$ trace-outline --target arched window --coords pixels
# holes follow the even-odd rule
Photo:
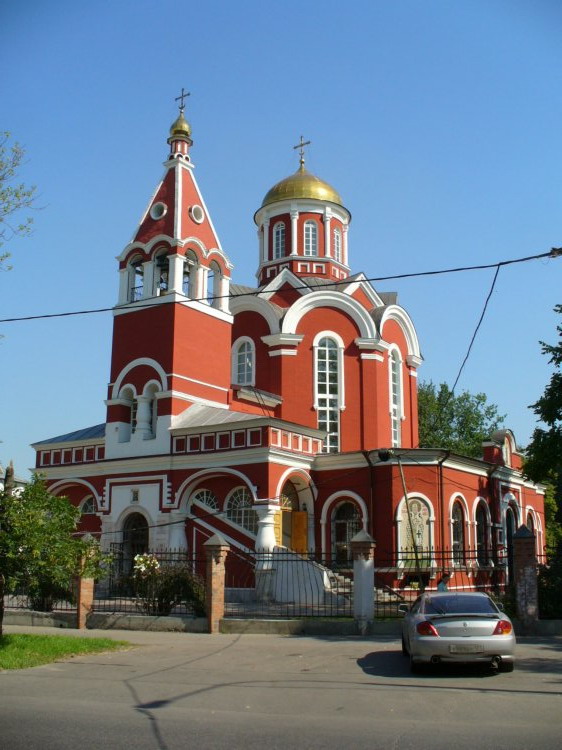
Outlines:
[[[464,531],[465,522],[464,521],[464,515],[462,505],[458,500],[453,505],[451,520],[452,526],[452,543],[453,563],[456,565],[462,565],[464,561],[465,538]]]
[[[144,267],[142,257],[138,256],[133,259],[129,265],[129,286],[128,301],[133,302],[139,300],[143,297],[144,289]]]
[[[324,452],[337,452],[339,448],[340,416],[340,391],[341,385],[340,359],[338,343],[330,337],[323,337],[318,342],[315,348],[316,354],[316,368],[315,379],[316,391],[315,398],[318,415],[318,428],[327,432],[324,444]]]
[[[398,350],[392,349],[389,356],[390,382],[390,407],[391,429],[391,440],[393,448],[401,446],[401,421],[403,413],[403,399],[402,386],[401,359]]]
[[[217,308],[220,306],[220,292],[221,270],[217,263],[213,261],[209,267],[207,277],[207,301],[210,306]]]
[[[119,442],[127,442],[131,439],[131,435],[135,433],[137,422],[137,402],[135,393],[131,387],[124,387],[118,397],[122,400],[124,407],[128,410],[124,420],[126,424],[120,433]]]
[[[415,497],[402,502],[398,518],[399,524],[399,547],[404,567],[415,567],[418,561],[421,565],[426,566],[430,564],[432,539],[430,509],[423,499]]]
[[[476,526],[476,542],[477,560],[479,565],[484,566],[488,565],[489,559],[489,552],[488,541],[489,533],[488,516],[484,505],[481,501],[477,507],[475,516]]]
[[[299,510],[299,499],[298,492],[293,482],[287,481],[284,485],[279,499],[281,510],[281,537],[282,545],[287,548],[293,549],[293,539],[294,535],[293,522],[293,512]]]
[[[233,491],[228,500],[227,505],[227,518],[234,523],[242,527],[253,534],[257,534],[258,518],[256,511],[252,508],[252,498],[250,493],[245,487],[239,487]]]
[[[156,253],[154,264],[154,296],[158,296],[167,292],[169,287],[169,258],[165,250]]]
[[[135,555],[148,553],[149,543],[149,534],[148,523],[144,516],[140,513],[135,512],[127,516],[123,526],[122,558],[118,558],[118,564],[121,568],[120,573],[128,575],[133,568]]]
[[[273,249],[274,253],[273,255],[274,259],[282,258],[285,254],[285,223],[280,222],[275,225],[273,231]]]
[[[239,385],[255,385],[255,346],[251,339],[245,337],[234,343],[232,354],[232,383]]]
[[[188,250],[185,255],[183,267],[182,290],[183,294],[191,299],[196,298],[196,284],[197,262],[197,257],[192,250]]]
[[[351,502],[345,502],[336,507],[332,517],[332,554],[337,564],[343,566],[352,565],[351,539],[361,530],[362,526],[361,515],[356,505]]]
[[[341,262],[341,255],[342,237],[341,232],[338,228],[334,229],[333,238],[334,242],[333,251],[334,255],[333,256],[336,261]]]
[[[317,256],[317,226],[315,221],[309,220],[304,223],[304,256]]]
[[[527,517],[526,525],[530,532],[531,531],[534,535],[535,531],[535,525],[533,516],[531,512],[528,512]]]
[[[156,396],[160,389],[158,385],[154,383],[150,383],[145,389],[144,394],[149,399],[148,408],[149,430],[149,437],[155,437],[157,430],[158,404]]]
[[[219,506],[218,501],[214,493],[207,489],[199,489],[193,496],[192,500],[203,504],[215,511],[219,511]]]
[[[81,515],[94,515],[96,512],[95,508],[95,504],[93,496],[88,496],[81,502],[80,509]]]

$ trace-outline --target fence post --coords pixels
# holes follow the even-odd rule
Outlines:
[[[516,604],[516,614],[522,625],[524,632],[531,630],[533,625],[538,619],[538,591],[536,550],[535,535],[523,524],[513,536],[513,558],[514,584]]]
[[[354,587],[353,591],[354,603],[354,616],[360,635],[366,635],[369,624],[373,622],[374,618],[374,550],[377,542],[363,529],[350,540],[350,544],[353,557],[354,571]]]
[[[79,576],[77,580],[77,621],[76,625],[77,629],[85,629],[87,617],[92,609],[94,597],[94,579]]]
[[[204,544],[206,555],[206,609],[208,621],[208,633],[219,633],[220,620],[224,617],[225,581],[225,560],[230,547],[221,535],[215,534]]]

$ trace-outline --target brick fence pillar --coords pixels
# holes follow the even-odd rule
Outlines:
[[[513,560],[514,582],[516,605],[516,613],[525,631],[530,629],[530,626],[538,620],[538,591],[536,545],[535,535],[523,524],[513,536]]]
[[[77,620],[76,627],[79,629],[85,629],[87,617],[92,609],[94,597],[94,579],[82,577],[78,577],[77,582]]]
[[[354,604],[354,617],[361,635],[366,635],[368,624],[373,622],[374,616],[374,550],[376,545],[375,540],[363,529],[351,539],[350,544],[353,557],[354,571],[354,586],[353,590]]]
[[[204,544],[206,555],[206,609],[208,621],[208,633],[219,633],[220,620],[224,617],[225,581],[225,560],[230,547],[221,535],[215,534]]]

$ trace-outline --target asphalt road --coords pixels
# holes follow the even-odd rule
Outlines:
[[[403,750],[408,748],[522,750],[557,748],[562,747],[562,638],[520,639],[515,673],[494,675],[482,669],[448,668],[412,676],[398,640],[386,639],[288,637],[264,635],[219,635],[140,633],[87,631],[88,635],[109,635],[131,641],[135,646],[125,651],[77,657],[68,661],[27,670],[0,672],[0,750],[90,750],[102,748],[132,748],[136,750],[217,749],[337,748]],[[8,627],[7,632],[38,632],[43,629]]]

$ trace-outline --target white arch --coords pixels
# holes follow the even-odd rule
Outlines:
[[[173,238],[166,234],[160,234],[153,237],[148,243],[143,243],[138,241],[132,242],[127,245],[119,256],[117,256],[117,260],[122,261],[134,250],[137,250],[150,257],[152,250],[157,243],[166,242],[171,248],[175,242]]]
[[[134,504],[134,506],[129,505],[122,511],[116,520],[115,525],[116,530],[122,532],[123,530],[124,523],[129,516],[135,514],[139,514],[143,516],[147,522],[148,525],[149,541],[151,536],[152,528],[155,525],[151,515],[143,506]]]
[[[85,480],[74,478],[62,479],[49,486],[49,492],[58,495],[58,492],[65,487],[68,487],[74,485],[84,485],[94,497],[96,502],[96,506],[100,509],[100,497],[95,488],[91,483]]]
[[[373,339],[378,337],[374,322],[364,307],[354,299],[340,292],[325,290],[307,294],[296,301],[288,310],[283,320],[282,327],[282,333],[295,333],[300,320],[310,311],[322,307],[328,307],[335,308],[348,315],[358,327],[360,337]]]
[[[431,500],[427,496],[420,492],[416,491],[411,491],[413,492],[408,492],[408,501],[413,501],[417,499],[423,500],[428,507],[430,513],[429,520],[433,522],[435,521],[435,514],[433,504]],[[395,514],[395,519],[396,521],[400,520],[402,508],[406,500],[406,496],[402,496],[402,497],[397,506]]]
[[[229,475],[237,477],[247,486],[251,493],[254,503],[257,499],[254,485],[245,474],[235,469],[224,467],[219,468],[214,468],[202,469],[184,480],[178,489],[175,495],[175,500],[178,510],[185,500],[189,500],[192,491],[202,478],[211,478],[223,475]],[[185,509],[187,512],[187,501]]]
[[[381,310],[379,321],[379,329],[380,337],[384,340],[384,326],[388,320],[393,320],[399,324],[404,333],[406,339],[409,355],[413,355],[421,359],[421,352],[417,335],[415,328],[411,319],[404,309],[397,305],[389,305]]]
[[[318,494],[316,486],[310,476],[309,472],[304,469],[296,467],[288,467],[281,475],[277,483],[275,493],[276,491],[275,497],[279,499],[283,487],[286,481],[292,481],[292,478],[297,477],[309,488],[312,500],[316,498]],[[313,511],[313,507],[309,510]]]
[[[129,372],[137,366],[146,365],[153,368],[157,372],[160,377],[160,386],[162,390],[167,390],[167,377],[165,372],[161,365],[154,359],[145,357],[141,357],[134,360],[127,364],[121,371],[113,385],[112,390],[112,398],[117,398],[120,391],[121,385],[124,379]]]
[[[353,500],[359,505],[361,512],[363,529],[366,531],[368,527],[369,518],[367,506],[363,498],[355,492],[347,490],[342,490],[334,493],[325,500],[322,507],[320,520],[321,528],[321,537],[322,551],[325,555],[331,547],[331,543],[326,539],[328,515],[329,510],[335,507],[338,500]]]
[[[244,295],[246,296],[234,297],[229,300],[230,313],[235,316],[239,313],[247,311],[255,312],[259,314],[264,318],[268,325],[270,330],[270,334],[275,334],[280,332],[279,318],[272,306],[267,300],[254,295]]]
[[[464,547],[467,550],[471,548],[471,517],[467,501],[466,500],[462,493],[456,491],[451,494],[449,501],[448,521],[449,525],[449,538],[452,546],[453,537],[452,532],[452,526],[453,522],[452,517],[453,507],[456,502],[460,502],[463,509],[464,523],[464,530],[466,535]]]
[[[250,337],[245,335],[237,338],[233,343],[231,349],[231,383],[239,385],[249,385],[254,386],[256,377],[256,349],[254,340]],[[239,348],[246,342],[250,345],[251,354],[250,381],[248,382],[242,382],[239,380],[238,359]]]

